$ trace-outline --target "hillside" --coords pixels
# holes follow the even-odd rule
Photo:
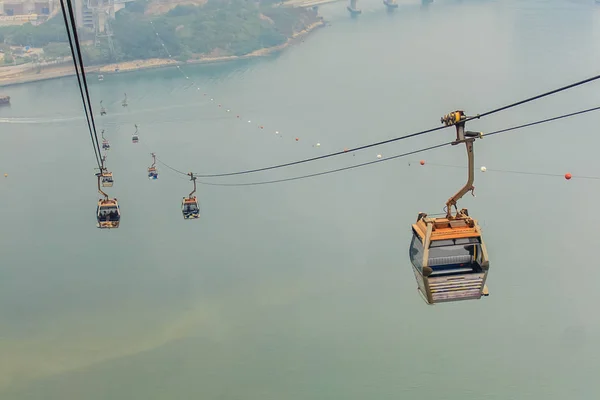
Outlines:
[[[117,12],[112,27],[114,33],[112,52],[107,41],[101,42],[98,46],[84,45],[85,64],[96,65],[126,61],[168,57],[159,37],[173,57],[181,61],[206,57],[241,56],[258,50],[283,44],[296,33],[305,29],[321,19],[314,10],[277,7],[272,0],[256,2],[244,0],[173,0],[166,2],[162,0],[140,0],[126,4],[125,8]],[[39,26],[26,25],[0,30],[0,38],[4,37],[6,43],[13,45],[43,47],[48,57],[60,57],[68,54],[69,50],[62,17],[58,16]],[[90,32],[81,32],[82,40],[90,40],[94,35]]]

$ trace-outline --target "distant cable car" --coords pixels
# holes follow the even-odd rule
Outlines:
[[[469,175],[468,180],[464,187],[446,202],[446,216],[442,218],[430,218],[424,213],[419,213],[416,223],[412,225],[413,238],[410,247],[409,254],[419,291],[428,304],[480,298],[489,294],[486,284],[489,268],[488,254],[477,220],[470,217],[467,209],[458,210],[456,206],[457,201],[470,191],[473,195],[474,167],[473,142],[483,135],[479,132],[464,131],[466,117],[463,111],[456,111],[442,118],[442,123],[456,126],[457,137],[453,145],[465,143],[467,147]],[[456,215],[452,215],[453,206],[456,211]]]
[[[112,187],[114,182],[113,179],[113,174],[105,169],[104,169],[102,173],[101,174],[101,183],[102,187]]]
[[[106,115],[106,111],[102,104],[104,102],[100,101],[101,108],[100,111],[101,116]]]
[[[98,200],[97,207],[97,228],[106,229],[118,228],[120,223],[120,209],[116,198],[112,199],[109,199],[108,195],[102,191],[100,186],[102,173],[97,173],[98,181],[98,190],[100,194],[104,196],[104,198]]]
[[[135,125],[136,130],[135,132],[132,136],[132,143],[138,143],[139,139],[138,131],[138,127],[139,126]]]
[[[105,150],[109,150],[110,148],[110,144],[108,140],[104,137],[104,129],[103,131],[102,129],[101,134],[103,140],[102,145],[102,149]]]
[[[158,178],[158,174],[157,169],[155,166],[156,161],[154,153],[151,153],[153,160],[152,164],[148,169],[148,178],[154,180]]]
[[[189,195],[188,197],[184,197],[182,201],[182,212],[184,219],[196,219],[200,217],[199,207],[197,199],[194,195],[196,188],[196,178],[192,173],[187,174],[190,176],[192,181],[193,181],[194,187],[193,191]]]
[[[112,187],[113,185],[113,174],[107,170],[105,166],[106,160],[106,155],[102,155],[102,167],[100,171],[100,179],[102,187]]]

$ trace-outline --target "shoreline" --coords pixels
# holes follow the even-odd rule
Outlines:
[[[158,58],[142,60],[136,60],[119,63],[86,67],[85,73],[100,73],[105,75],[109,75],[163,68],[172,68],[177,66],[188,65],[220,63],[267,56],[278,52],[296,43],[296,42],[318,28],[326,26],[326,22],[321,19],[309,25],[303,30],[295,33],[285,42],[280,45],[266,48],[259,49],[247,54],[239,56],[203,57],[183,62],[177,61],[170,59]],[[74,76],[75,72],[70,60],[68,64],[64,64],[35,73],[33,68],[24,73],[18,73],[13,76],[0,77],[0,87],[6,87],[26,84],[36,82],[62,78],[69,76]],[[114,70],[118,65],[119,71]]]

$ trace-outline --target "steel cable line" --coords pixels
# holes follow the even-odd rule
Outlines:
[[[89,91],[87,81],[84,65],[82,57],[82,53],[78,36],[76,26],[75,16],[71,0],[66,0],[68,1],[69,13],[71,22],[73,29],[74,40],[77,50],[79,62],[81,67],[83,84],[85,93],[87,100],[91,122],[98,152],[100,152],[100,147],[97,133]]]
[[[97,163],[99,168],[102,169],[103,165],[102,159],[100,155],[101,152],[97,137],[95,134],[95,124],[93,129],[92,126],[94,124],[93,115],[90,116],[91,110],[91,104],[89,111],[86,101],[86,96],[89,103],[89,92],[87,96],[84,95],[84,86],[86,87],[85,91],[87,92],[87,84],[82,85],[82,78],[80,75],[77,59],[81,60],[81,56],[77,57],[75,53],[75,49],[77,46],[77,52],[81,51],[78,44],[74,45],[74,41],[71,35],[71,31],[70,26],[73,30],[73,35],[77,43],[78,41],[76,31],[76,27],[72,12],[73,12],[70,0],[66,0],[69,6],[69,12],[70,18],[67,15],[67,8],[65,5],[65,0],[60,0],[62,13],[69,42],[74,65],[81,97],[87,122],[88,128],[92,142]],[[83,68],[83,64],[81,61],[81,73],[85,82],[85,72]],[[69,25],[69,19],[72,22]]]
[[[600,79],[600,74],[588,78],[556,89],[519,101],[502,107],[500,107],[495,109],[478,115],[470,118],[467,118],[466,121],[476,119],[497,113],[526,103],[564,91],[596,80]]]
[[[493,172],[508,173],[523,175],[545,176],[552,177],[565,177],[566,174],[548,173],[539,172],[521,171],[516,170],[496,169],[484,168],[486,169],[481,171],[487,173]],[[469,167],[463,166],[446,164],[442,164],[427,162],[427,166],[432,166],[450,168],[455,168],[466,169]],[[571,177],[581,179],[596,180],[600,180],[600,176],[586,176],[579,175]]]
[[[210,174],[194,173],[195,176],[207,178],[212,177],[221,177],[246,174],[281,168],[306,163],[336,156],[350,152],[354,152],[406,139],[438,131],[450,127],[448,126],[437,127],[402,136],[349,149],[301,160],[260,168],[245,170],[234,172]],[[516,102],[482,113],[472,117],[468,117],[464,122],[482,118],[524,104],[533,101],[600,79],[600,74],[562,87]]]
[[[216,183],[197,181],[201,184],[215,186],[254,186],[268,184],[279,183],[303,179],[335,173],[379,163],[411,155],[428,151],[450,145],[454,142],[453,141],[431,146],[385,158],[330,170],[287,178],[265,181],[242,183]],[[494,131],[488,133],[483,135],[485,137],[495,135],[525,128],[562,119],[600,110],[600,106],[583,110],[532,122]],[[156,160],[173,171],[184,175],[188,174],[171,166],[158,159]],[[587,179],[598,179],[594,177],[579,177]]]

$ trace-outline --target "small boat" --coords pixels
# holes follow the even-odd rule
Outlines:
[[[0,105],[6,105],[10,104],[10,96],[0,96]]]
[[[99,81],[103,81],[104,80],[104,76],[102,75],[98,75],[98,79]]]

